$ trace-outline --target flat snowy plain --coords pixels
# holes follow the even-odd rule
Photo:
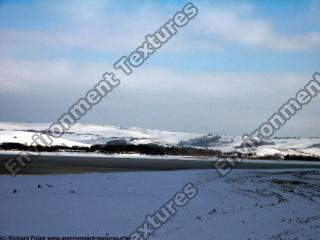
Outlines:
[[[160,172],[153,171],[143,172],[127,172],[30,176],[0,176],[0,235],[79,236],[100,235],[119,236],[128,235],[144,222],[145,215],[154,213],[188,183],[192,183],[198,190],[198,195],[184,207],[178,208],[178,213],[152,235],[149,239],[223,239],[320,239],[320,171],[311,169],[301,170],[241,170],[235,169],[227,177],[222,177],[214,170],[191,170]]]

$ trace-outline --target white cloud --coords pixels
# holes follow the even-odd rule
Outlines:
[[[254,17],[251,11],[218,9],[212,8],[210,9],[205,9],[199,16],[199,21],[198,28],[203,30],[203,32],[210,35],[215,38],[221,43],[225,42],[236,43],[257,47],[284,51],[300,51],[317,48],[320,46],[320,31],[312,31],[301,33],[292,34],[284,33],[279,33],[275,31],[272,22],[266,19]]]
[[[111,119],[116,124],[124,123],[129,126],[137,124],[157,128],[175,128],[186,131],[221,131],[228,133],[234,132],[239,134],[247,129],[251,130],[268,117],[299,90],[312,77],[307,74],[279,73],[216,73],[212,72],[200,73],[184,73],[162,68],[144,68],[137,69],[131,76],[118,75],[122,82],[106,101],[98,105],[95,112],[89,113],[93,120],[107,122]],[[101,74],[110,68],[111,64],[98,64],[91,62],[84,64],[74,63],[66,61],[36,61],[5,59],[0,59],[0,99],[6,99],[1,101],[2,117],[17,119],[33,119],[33,121],[46,121],[57,116],[80,98],[101,79]],[[316,99],[313,103],[307,106],[302,119],[293,120],[292,127],[288,128],[288,135],[295,135],[299,129],[299,134],[317,134],[310,127],[309,122],[316,121],[319,115],[317,108],[320,99]],[[163,118],[170,113],[170,119]]]
[[[0,61],[0,94],[7,94],[9,90],[11,93],[28,92],[42,92],[52,88],[61,89],[70,88],[70,91],[89,87],[100,80],[103,72],[107,70],[108,64],[103,65],[94,63],[75,63],[63,60],[49,61],[22,60],[16,59],[2,59]],[[111,65],[109,69],[111,69]]]
[[[165,5],[162,10],[151,4],[142,5],[134,11],[114,9],[114,5],[110,6],[109,2],[100,1],[76,3],[72,1],[63,5],[49,4],[50,13],[66,21],[62,26],[43,31],[21,30],[0,30],[0,51],[9,55],[13,52],[26,50],[37,51],[39,46],[50,51],[54,48],[71,49],[86,49],[104,52],[118,52],[125,53],[133,50],[143,41],[146,34],[152,33],[169,19],[182,6],[172,5]],[[236,9],[230,9],[216,8],[211,5],[197,3],[200,14],[173,39],[164,50],[168,52],[177,52],[207,50],[215,50],[223,48],[226,43],[234,43],[258,48],[286,51],[303,51],[320,47],[320,31],[298,32],[294,34],[279,33],[274,30],[274,23],[267,19],[255,17],[254,9],[247,6]]]
[[[196,73],[181,73],[167,69],[143,68],[145,69],[137,69],[135,73],[123,81],[123,86],[134,91],[143,90],[147,92],[157,92],[159,93],[174,92],[191,96],[216,97],[216,98],[227,99],[257,97],[262,97],[293,93],[301,87],[303,87],[310,77],[306,74],[288,73],[240,73],[224,72],[218,73],[214,72]]]
[[[122,80],[122,87],[130,91],[144,91],[148,93],[157,92],[178,92],[190,95],[214,96],[221,98],[247,97],[248,95],[254,95],[263,96],[273,94],[279,94],[296,90],[306,82],[311,77],[304,74],[282,73],[217,73],[213,72],[199,73],[183,73],[164,68],[149,68],[145,67],[136,69],[132,75],[126,76],[118,71],[114,71],[118,78]],[[93,62],[81,63],[76,63],[69,61],[39,61],[8,59],[0,59],[0,81],[1,87],[0,92],[5,93],[9,90],[12,91],[44,91],[49,88],[56,88],[71,87],[73,90],[81,88],[90,88],[100,80],[102,75],[106,71],[113,71],[112,64],[108,63],[102,64],[98,64]],[[268,88],[268,92],[264,91]]]

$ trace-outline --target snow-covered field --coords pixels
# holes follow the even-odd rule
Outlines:
[[[99,235],[119,236],[128,235],[144,222],[145,215],[154,213],[188,183],[192,183],[198,189],[198,194],[184,207],[178,208],[177,214],[152,235],[151,239],[191,239],[217,239],[221,240],[230,239],[319,239],[320,233],[320,170],[235,170],[225,177],[220,177],[215,170],[198,170],[163,172],[137,172],[93,174],[32,176],[18,176],[14,178],[7,176],[0,176],[0,235],[17,235],[76,236]]]
[[[120,139],[132,144],[141,144],[154,143],[164,145],[177,145],[182,141],[186,141],[207,135],[203,133],[192,133],[174,132],[136,128],[125,128],[108,125],[86,124],[75,124],[69,131],[64,134],[62,138],[55,139],[53,145],[80,146],[90,146],[94,144],[104,144],[111,141]],[[283,155],[290,154],[295,155],[320,156],[320,138],[273,138],[265,145],[258,146],[255,152],[257,156],[274,155],[274,154]],[[37,124],[5,123],[0,123],[0,143],[7,142],[16,142],[30,145],[32,142],[32,134],[38,131],[42,131],[48,128],[49,123]],[[222,137],[215,143],[209,149],[220,150],[223,152],[242,151],[238,148],[242,141],[240,136],[219,135]]]

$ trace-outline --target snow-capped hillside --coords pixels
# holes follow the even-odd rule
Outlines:
[[[131,128],[124,128],[116,126],[92,124],[75,124],[72,128],[63,135],[61,139],[93,145],[94,144],[103,144],[115,140],[123,139],[132,144],[140,144],[155,143],[165,145],[177,145],[182,140],[187,140],[202,136],[204,134],[163,131],[138,128],[133,127]],[[36,124],[5,123],[0,123],[0,133],[1,135],[0,142],[28,142],[29,139],[25,139],[28,133],[36,132],[46,130],[49,125],[48,123]],[[17,138],[12,138],[12,131],[16,132]],[[32,134],[30,134],[30,143],[31,139]],[[9,131],[11,131],[9,135]]]
[[[257,147],[256,151],[254,153],[258,156],[275,155],[279,155],[283,156],[288,154],[293,155],[316,156],[320,156],[320,138],[281,138],[277,137],[269,140],[268,142]],[[243,152],[240,147],[242,143],[242,138],[239,136],[231,137],[230,142],[219,146],[214,147],[210,147],[210,149],[214,149],[220,150],[224,152],[236,151]]]
[[[34,132],[19,131],[9,130],[11,131],[3,130],[1,131],[0,132],[0,144],[3,143],[18,143],[30,146],[31,145],[36,145],[34,144],[33,143],[32,137],[34,134]],[[71,147],[75,146],[82,147],[90,147],[90,145],[88,144],[83,143],[66,139],[62,138],[52,138],[53,142],[52,145],[55,146],[64,146]],[[40,141],[37,143],[40,145],[45,145]]]
[[[224,152],[241,151],[241,145],[242,141],[241,136],[217,135],[209,134],[193,133],[175,132],[137,128],[126,128],[108,125],[88,124],[75,124],[69,131],[64,134],[62,138],[54,140],[54,145],[79,146],[90,146],[96,144],[104,144],[114,141],[118,141],[133,144],[143,144],[154,143],[162,145],[175,145],[200,148],[203,147]],[[285,155],[289,154],[293,155],[320,156],[320,138],[274,138],[263,144],[258,146],[255,152],[256,156],[275,155]],[[32,141],[32,133],[42,131],[48,128],[48,123],[27,124],[15,123],[0,123],[0,143],[11,142],[25,143],[30,144]]]

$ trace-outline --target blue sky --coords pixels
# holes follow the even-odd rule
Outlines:
[[[315,71],[319,71],[320,35],[320,1],[193,1],[199,10],[199,15],[185,27],[131,76],[124,78],[121,88],[85,117],[83,122],[97,122],[128,126],[134,126],[183,131],[208,132],[220,132],[234,134],[240,134],[256,127],[270,115],[307,82]],[[127,55],[143,42],[144,36],[155,31],[184,6],[185,1],[9,1],[1,0],[0,5],[0,91],[0,121],[39,122],[52,122],[88,89],[98,81],[102,73],[111,69],[112,64],[123,55]],[[319,111],[314,108],[316,102],[310,106],[279,133],[283,135],[320,135],[320,127],[314,124],[319,117]],[[236,116],[242,117],[235,121]]]

